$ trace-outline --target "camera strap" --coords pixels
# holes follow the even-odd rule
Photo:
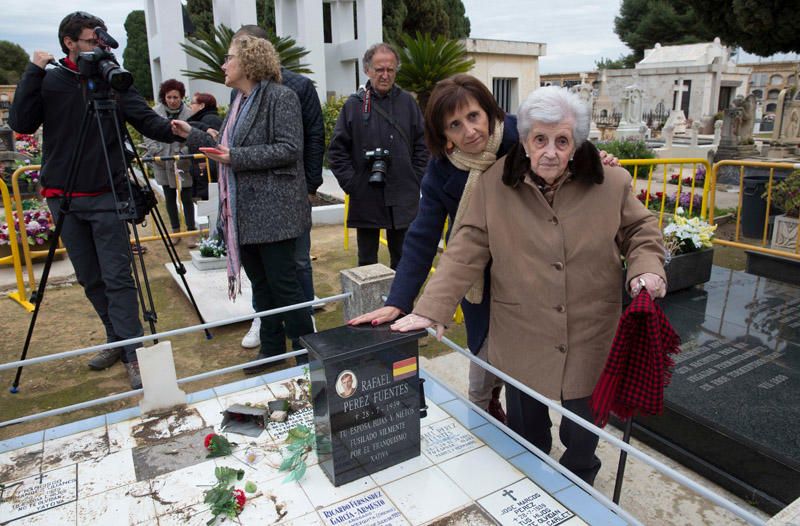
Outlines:
[[[396,119],[377,104],[373,105],[371,98],[371,91],[367,89],[368,90],[359,91],[358,96],[362,103],[362,110],[363,118],[365,122],[369,119],[370,112],[373,107],[377,113],[389,122],[389,123],[398,133],[408,149],[409,149],[410,157],[413,157],[413,149],[410,141],[404,130],[400,126]]]

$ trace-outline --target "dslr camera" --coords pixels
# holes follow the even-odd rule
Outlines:
[[[80,52],[77,63],[80,73],[91,80],[98,81],[106,84],[116,91],[126,91],[133,84],[133,77],[131,73],[121,67],[110,49],[118,47],[118,43],[101,27],[95,27],[94,33],[98,43],[92,52]]]
[[[380,188],[385,186],[389,160],[390,160],[390,153],[389,149],[379,148],[365,151],[364,156],[364,160],[371,161],[370,170],[370,175],[367,182],[372,186]]]

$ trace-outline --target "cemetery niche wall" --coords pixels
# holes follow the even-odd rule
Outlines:
[[[418,351],[417,340],[425,335],[425,331],[410,333],[395,333],[386,325],[379,327],[356,327],[344,326],[301,337],[301,341],[308,350],[318,459],[322,469],[333,484],[339,486],[420,455],[420,408],[422,396],[418,371]]]

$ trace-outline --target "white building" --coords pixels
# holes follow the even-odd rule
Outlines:
[[[745,95],[750,68],[737,66],[730,58],[730,50],[721,44],[718,38],[712,42],[686,45],[664,46],[658,45],[645,51],[644,59],[635,65],[635,69],[607,70],[607,92],[614,102],[617,112],[621,109],[621,96],[625,87],[635,83],[643,89],[643,111],[662,109],[667,113],[680,100],[682,109],[686,117],[697,120],[710,116],[727,107],[736,95]]]
[[[343,95],[353,92],[365,79],[359,61],[369,46],[382,40],[382,0],[275,0],[276,29],[278,34],[290,36],[310,52],[303,60],[313,72],[309,77],[314,80],[321,101],[334,94]],[[153,88],[156,95],[161,82],[173,77],[185,83],[189,94],[198,91],[212,93],[220,103],[227,103],[230,91],[221,84],[188,79],[181,71],[199,69],[203,65],[187,55],[179,45],[185,41],[181,0],[145,0],[145,11]],[[243,25],[256,23],[255,0],[213,0],[214,25],[224,24],[235,30]]]
[[[515,113],[520,103],[532,91],[539,86],[539,57],[546,54],[546,45],[542,43],[523,42],[468,38],[463,40],[468,56],[476,62],[470,73],[479,79],[491,90],[499,104],[506,112]]]

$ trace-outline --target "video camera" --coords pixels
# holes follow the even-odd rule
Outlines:
[[[385,186],[386,177],[388,169],[388,165],[390,158],[390,152],[388,149],[378,148],[365,151],[364,156],[365,160],[371,161],[370,174],[368,181],[368,183],[372,186],[381,188]]]
[[[133,84],[133,77],[131,73],[121,67],[110,49],[116,49],[119,43],[102,28],[98,26],[94,30],[97,46],[90,52],[81,52],[78,57],[77,64],[81,75],[93,80],[102,82],[108,85],[116,91],[126,91]]]

